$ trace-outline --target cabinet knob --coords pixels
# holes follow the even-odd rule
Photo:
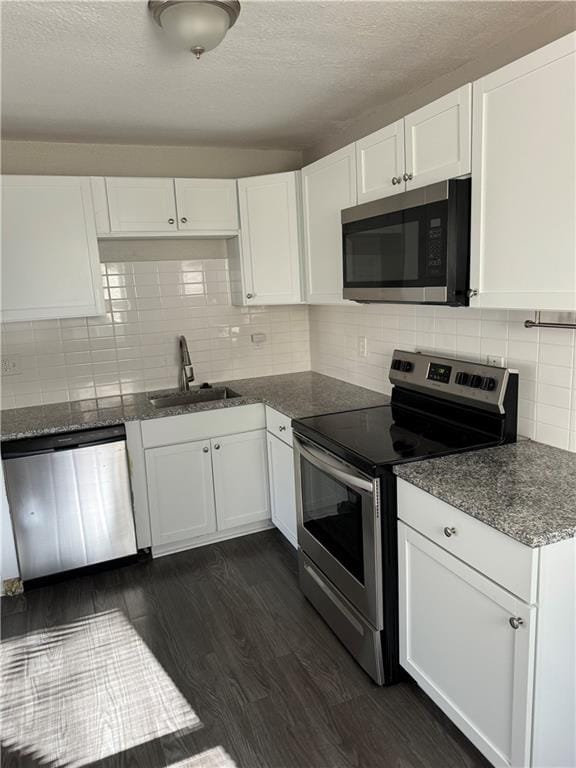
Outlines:
[[[175,219],[173,218],[169,218],[168,221],[169,224],[173,224],[175,223]]]
[[[254,296],[255,295],[251,293],[247,293],[246,296],[247,299],[252,299]]]
[[[220,448],[220,444],[215,444],[214,446],[215,450],[219,450]]]
[[[450,537],[456,534],[456,530],[454,527],[450,527],[446,526],[448,527],[444,527],[443,532],[446,537]]]
[[[404,173],[403,175],[403,179],[404,181],[408,181],[413,179],[413,175],[412,173],[408,174],[409,173]]]
[[[205,446],[203,448],[203,452],[206,453],[210,452],[209,451],[209,447]]]
[[[476,289],[471,289],[473,288],[469,289],[468,288],[467,295],[470,298],[474,297],[478,295],[478,290]]]
[[[398,185],[396,184],[400,183],[398,179],[396,177],[392,177],[392,185]]]
[[[511,617],[509,620],[510,626],[515,630],[519,629],[524,623],[523,619],[520,617]]]
[[[186,217],[183,217],[180,219],[181,223],[187,223],[187,221],[188,221]]]
[[[280,427],[279,425],[279,431],[284,432],[282,431],[286,431],[286,426],[281,425]]]

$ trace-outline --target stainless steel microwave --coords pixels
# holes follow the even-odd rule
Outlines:
[[[446,181],[342,210],[343,272],[343,298],[363,302],[379,302],[460,305],[468,305],[470,246],[470,178]]]

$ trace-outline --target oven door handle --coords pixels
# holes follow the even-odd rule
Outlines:
[[[298,436],[294,435],[294,441],[298,452],[308,461],[313,465],[322,471],[356,490],[373,493],[374,489],[373,483],[367,479],[342,469],[342,464],[331,457],[326,453],[313,447],[307,443],[305,444]]]

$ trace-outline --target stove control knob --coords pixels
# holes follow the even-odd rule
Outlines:
[[[472,375],[470,378],[469,382],[469,386],[473,388],[480,388],[483,380],[481,376],[477,375]]]
[[[391,364],[391,368],[394,370],[400,370],[401,365],[402,361],[398,359],[393,359]]]
[[[406,361],[401,361],[401,363],[400,370],[407,373],[412,371],[414,367],[412,362]]]
[[[459,385],[466,386],[469,384],[470,375],[464,372],[458,372],[456,375],[455,379],[455,383]]]
[[[482,379],[481,388],[483,390],[489,391],[493,391],[496,387],[497,383],[495,379],[490,377],[486,377]]]

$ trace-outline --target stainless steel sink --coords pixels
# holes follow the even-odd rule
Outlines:
[[[201,403],[239,397],[240,395],[226,387],[209,387],[194,389],[189,391],[154,395],[149,398],[153,406],[157,408],[162,408]]]

